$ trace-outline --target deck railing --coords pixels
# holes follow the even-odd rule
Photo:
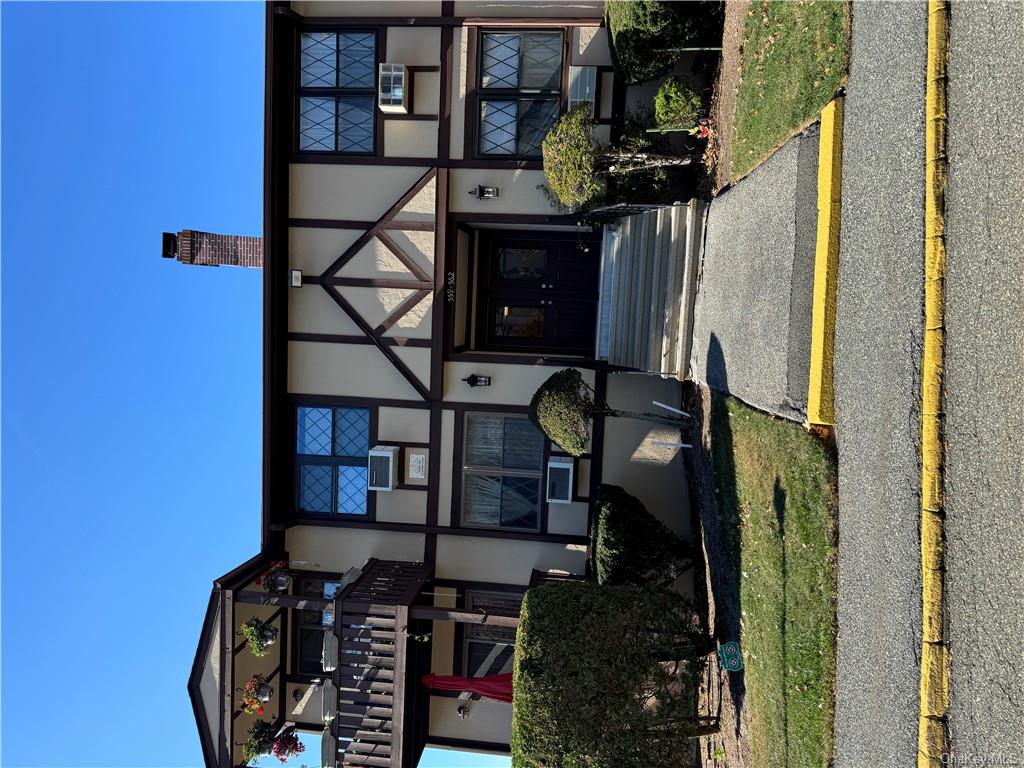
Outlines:
[[[403,768],[407,734],[404,726],[407,702],[407,643],[417,641],[409,635],[409,608],[430,576],[430,569],[420,563],[378,560],[371,560],[364,566],[362,575],[336,598],[334,632],[338,640],[338,662],[332,676],[338,697],[337,714],[330,726],[337,750],[335,765],[353,768]]]

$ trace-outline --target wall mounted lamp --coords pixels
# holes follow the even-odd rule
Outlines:
[[[479,185],[474,189],[470,190],[469,194],[480,200],[489,199],[494,199],[499,197],[499,188],[494,186]]]
[[[491,386],[491,377],[489,376],[476,374],[474,373],[463,379],[462,380],[472,388],[477,387]]]

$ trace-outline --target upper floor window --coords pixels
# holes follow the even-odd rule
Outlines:
[[[298,150],[313,151],[370,154],[374,152],[375,103],[376,33],[371,31],[305,32],[301,33],[300,52]]]
[[[479,83],[479,154],[486,155],[521,157],[540,157],[542,140],[559,116],[561,100],[562,58],[562,32],[533,32],[486,32],[481,35]]]
[[[367,515],[367,457],[369,446],[370,413],[368,409],[298,406],[297,411],[297,500],[299,513],[322,514]]]
[[[466,414],[464,446],[462,524],[471,527],[493,527],[526,530],[538,530],[543,470],[544,437],[523,415]]]

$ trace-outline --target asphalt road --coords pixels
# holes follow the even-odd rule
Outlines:
[[[946,285],[946,443],[947,623],[952,657],[950,731],[955,756],[983,761],[973,764],[997,766],[1012,758],[1024,766],[1024,459],[1024,119],[1024,2],[956,3],[951,7],[948,101],[948,137],[949,173],[946,203],[947,280]]]
[[[712,202],[708,214],[702,268],[695,303],[690,375],[715,389],[728,392],[761,409],[802,422],[806,416],[816,225],[816,196],[819,135],[817,124],[791,140],[751,174]]]
[[[869,3],[853,5],[852,52],[844,125],[841,232],[838,277],[835,377],[836,433],[839,461],[838,627],[835,768],[892,768],[916,764],[921,602],[919,570],[919,374],[922,332],[924,149],[924,124],[927,6],[923,3]]]

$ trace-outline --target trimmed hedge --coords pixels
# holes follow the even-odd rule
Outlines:
[[[661,128],[689,128],[695,125],[702,112],[702,101],[700,96],[689,87],[685,79],[677,76],[667,80],[660,86],[654,100],[656,125]]]
[[[683,53],[671,49],[698,45],[701,39],[709,37],[722,18],[722,3],[705,0],[701,2],[665,2],[661,0],[609,0],[605,5],[605,15],[614,62],[628,84],[635,84],[655,79],[669,72]]]
[[[598,496],[592,547],[594,572],[599,584],[658,584],[667,586],[693,564],[690,546],[664,524],[648,512],[641,501],[616,485],[602,485]]]
[[[511,748],[513,768],[675,768],[693,736],[712,730],[693,721],[694,692],[704,657],[715,649],[714,640],[703,632],[691,606],[677,594],[662,589],[631,586],[600,586],[586,582],[559,582],[530,589],[522,604],[514,662],[514,699]]]
[[[574,456],[580,456],[586,452],[589,441],[589,430],[590,420],[596,411],[591,390],[577,369],[570,368],[556,372],[543,383],[531,400],[528,413],[530,421],[561,449]]]

